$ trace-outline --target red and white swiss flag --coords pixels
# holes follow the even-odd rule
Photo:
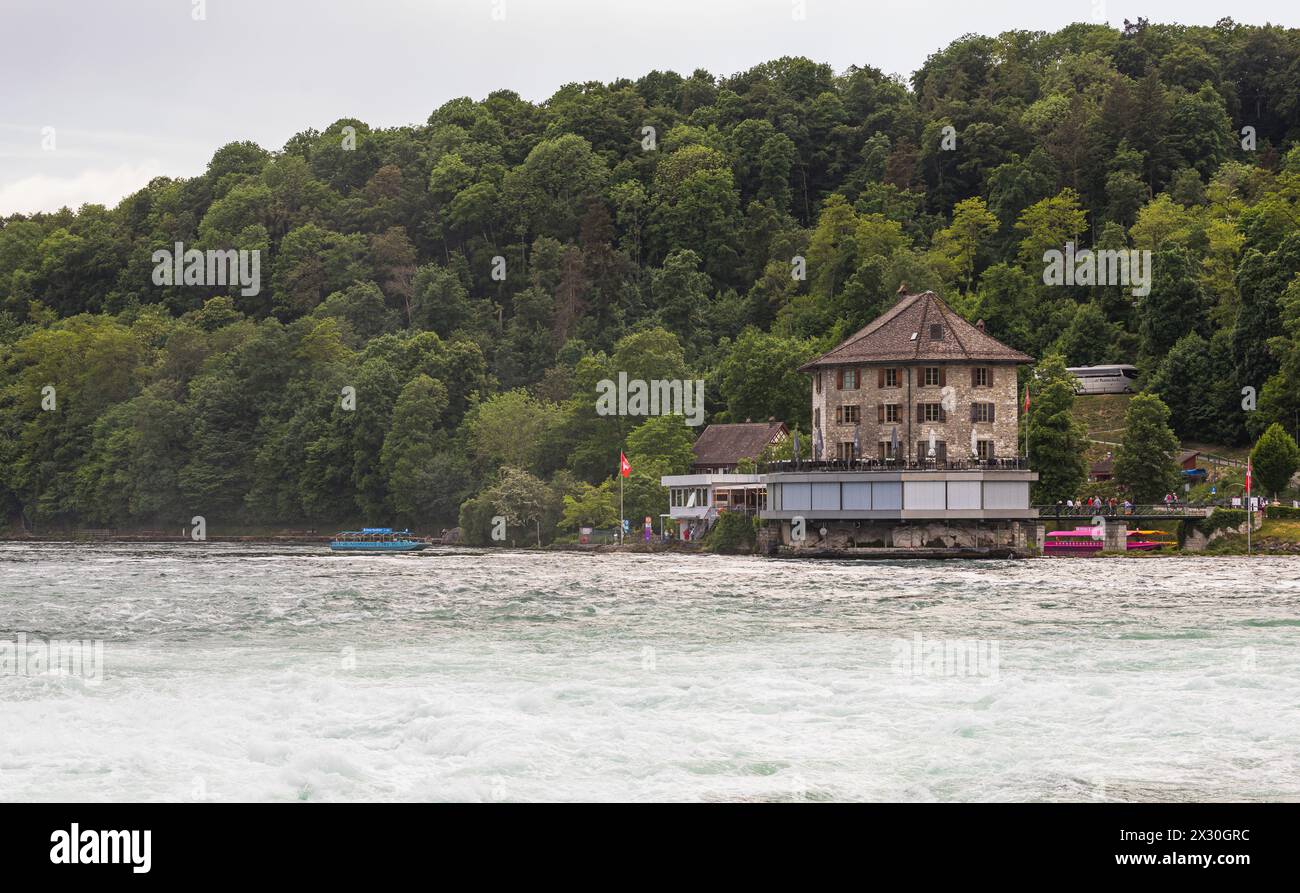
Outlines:
[[[630,476],[631,468],[630,463],[625,455],[621,450],[620,455],[620,475],[625,478]]]
[[[1251,459],[1248,457],[1245,479],[1245,490],[1248,497],[1251,495],[1252,487],[1252,466]]]

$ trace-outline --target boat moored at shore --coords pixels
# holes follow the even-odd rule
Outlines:
[[[429,546],[428,541],[416,537],[408,530],[395,531],[390,528],[364,528],[359,531],[346,531],[335,535],[331,540],[329,546],[332,551],[378,553],[421,551]]]
[[[1043,550],[1045,555],[1089,555],[1101,553],[1105,541],[1097,535],[1097,528],[1086,526],[1067,530],[1046,532]],[[1157,530],[1132,530],[1127,532],[1126,551],[1157,551],[1167,546],[1176,546],[1176,541],[1165,539],[1152,539],[1158,536],[1170,536],[1166,532]]]

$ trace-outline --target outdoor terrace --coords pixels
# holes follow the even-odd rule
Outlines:
[[[1029,471],[1028,459],[1021,457],[986,460],[972,460],[968,459],[940,461],[927,459],[917,460],[901,460],[866,458],[847,460],[785,460],[759,464],[759,472],[763,474],[784,473],[829,472],[928,472],[979,471]]]

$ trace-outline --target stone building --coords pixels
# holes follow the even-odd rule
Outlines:
[[[932,439],[936,460],[1008,458],[1017,455],[1018,365],[1033,362],[1031,357],[1004,345],[958,315],[932,292],[903,295],[891,309],[836,347],[800,368],[812,376],[812,420],[815,444],[821,444],[821,458],[868,458],[919,461],[928,459]]]
[[[1030,549],[1037,538],[1036,512],[1029,504],[1030,484],[1038,477],[1018,455],[1018,365],[1032,362],[1032,357],[1010,348],[961,318],[933,293],[904,294],[891,309],[838,346],[800,368],[811,376],[814,459],[772,463],[761,469],[766,490],[760,537],[765,547],[820,550],[889,549]]]

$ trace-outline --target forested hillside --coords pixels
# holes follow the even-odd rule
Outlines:
[[[783,58],[735,75],[650,73],[635,80],[567,85],[539,105],[508,91],[447,102],[419,125],[379,130],[351,117],[297,135],[274,151],[244,141],[219,148],[201,177],[156,180],[112,209],[97,206],[0,220],[0,507],[17,525],[173,527],[201,514],[215,527],[365,522],[478,527],[504,505],[518,528],[614,522],[620,448],[635,468],[627,484],[630,518],[667,510],[658,474],[685,468],[694,431],[677,418],[644,420],[594,413],[596,382],[604,378],[705,379],[709,422],[779,417],[808,431],[808,380],[794,368],[888,307],[901,286],[932,290],[1005,343],[1037,357],[1059,352],[1069,365],[1132,361],[1171,409],[1175,433],[1196,442],[1244,443],[1276,420],[1292,429],[1300,391],[1300,31],[1224,22],[1213,27],[1073,25],[1058,32],[965,37],[931,56],[906,84],[867,66],[838,73],[810,59]],[[1136,299],[1125,286],[1045,286],[1043,252],[1073,241],[1078,247],[1150,249],[1155,267],[1150,294]],[[155,283],[155,250],[260,249],[261,290]],[[1258,391],[1257,409],[1242,410],[1244,387]]]

